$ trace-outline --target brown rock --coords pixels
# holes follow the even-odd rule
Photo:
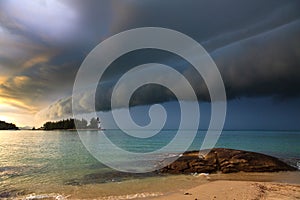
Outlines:
[[[245,172],[266,172],[289,171],[293,171],[298,169],[288,165],[277,158],[259,153],[252,152],[246,151],[229,149],[221,148],[215,148],[208,153],[205,151],[201,151],[200,154],[205,155],[199,157],[199,151],[193,151],[184,153],[181,157],[171,164],[159,170],[159,172],[166,173],[176,174],[201,173],[211,173],[219,171],[223,173],[228,173],[244,171]],[[207,153],[206,155],[203,153]]]

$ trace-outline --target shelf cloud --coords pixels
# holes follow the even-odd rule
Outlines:
[[[71,97],[73,84],[78,70],[85,57],[97,44],[116,33],[133,28],[152,26],[174,29],[188,35],[204,46],[217,65],[224,81],[228,99],[235,99],[243,97],[272,97],[280,99],[286,99],[298,97],[300,93],[300,36],[300,2],[296,0],[278,1],[269,0],[265,1],[256,0],[245,2],[234,0],[219,1],[215,0],[204,1],[192,0],[185,1],[175,0],[171,2],[154,0],[150,1],[141,1],[89,0],[85,1],[73,0],[34,1],[30,0],[18,1],[0,1],[0,101],[13,107],[18,101],[20,112],[32,113],[41,110],[46,119],[61,118],[72,115]],[[110,109],[110,94],[115,83],[126,70],[131,69],[126,65],[143,64],[152,60],[145,55],[141,56],[137,53],[126,58],[121,58],[107,73],[98,87],[96,109],[106,111]],[[157,62],[170,65],[182,73],[191,83],[200,101],[210,101],[205,84],[188,63],[171,55],[156,53],[151,58]],[[175,96],[166,88],[147,86],[136,92],[130,106],[143,105],[176,100]],[[80,102],[80,109],[90,111],[89,98],[88,93]],[[154,79],[164,78],[171,79],[163,74],[159,74]]]

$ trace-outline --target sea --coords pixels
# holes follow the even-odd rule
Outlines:
[[[192,176],[173,176],[161,175],[153,172],[136,174],[119,172],[103,164],[91,155],[82,142],[77,131],[40,131],[23,130],[19,131],[0,131],[0,198],[33,199],[47,199],[51,198],[62,199],[74,198],[91,199],[131,199],[158,196],[171,189],[188,187],[202,181],[205,183],[206,179],[201,180],[197,179],[191,183]],[[223,130],[215,146],[216,147],[246,150],[275,156],[293,166],[300,168],[300,131],[242,130]],[[126,138],[119,130],[105,130],[105,134],[117,145],[126,150],[136,152],[150,152],[160,148],[170,142],[176,134],[176,130],[162,130],[157,137],[149,137],[146,142],[140,142],[143,140],[134,140]],[[199,150],[203,141],[206,131],[202,130],[198,130],[195,139],[187,150]],[[86,131],[87,137],[99,134],[98,131]],[[107,149],[107,155],[111,157],[110,149]],[[174,180],[181,184],[174,185]],[[186,130],[186,134],[190,134],[190,130]],[[175,152],[166,152],[171,154]]]

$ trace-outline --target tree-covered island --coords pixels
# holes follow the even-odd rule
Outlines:
[[[100,125],[99,119],[92,118],[89,123],[84,119],[78,120],[80,119],[66,119],[54,122],[47,122],[39,129],[46,130],[63,130],[82,129],[99,129],[99,123]]]
[[[19,129],[16,125],[12,123],[8,123],[4,121],[0,121],[0,130],[19,130]]]

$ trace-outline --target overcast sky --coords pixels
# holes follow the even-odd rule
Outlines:
[[[168,28],[176,30],[186,34],[194,39],[204,46],[216,63],[224,81],[229,102],[227,124],[228,128],[247,128],[300,129],[300,98],[300,2],[296,0],[277,1],[273,0],[253,0],[249,1],[233,0],[168,0],[164,1],[152,0],[127,0],[121,1],[105,0],[2,0],[0,4],[0,119],[16,123],[20,126],[39,124],[32,121],[36,114],[50,120],[71,116],[71,97],[74,80],[78,69],[86,56],[97,44],[109,37],[122,31],[134,28],[151,26]],[[190,81],[197,94],[200,101],[207,102],[208,98],[205,89],[205,85],[186,62],[166,53],[146,51],[147,52],[137,52],[121,58],[112,65],[100,87],[101,91],[96,94],[101,99],[96,106],[98,110],[109,110],[108,92],[126,67],[150,61],[154,61],[171,65],[185,75]],[[133,105],[145,105],[157,102],[166,102],[174,100],[172,94],[162,88],[146,88],[141,96],[137,95]],[[159,91],[157,95],[152,95],[154,91]],[[159,74],[158,79],[165,75]],[[152,54],[147,59],[147,53]]]

